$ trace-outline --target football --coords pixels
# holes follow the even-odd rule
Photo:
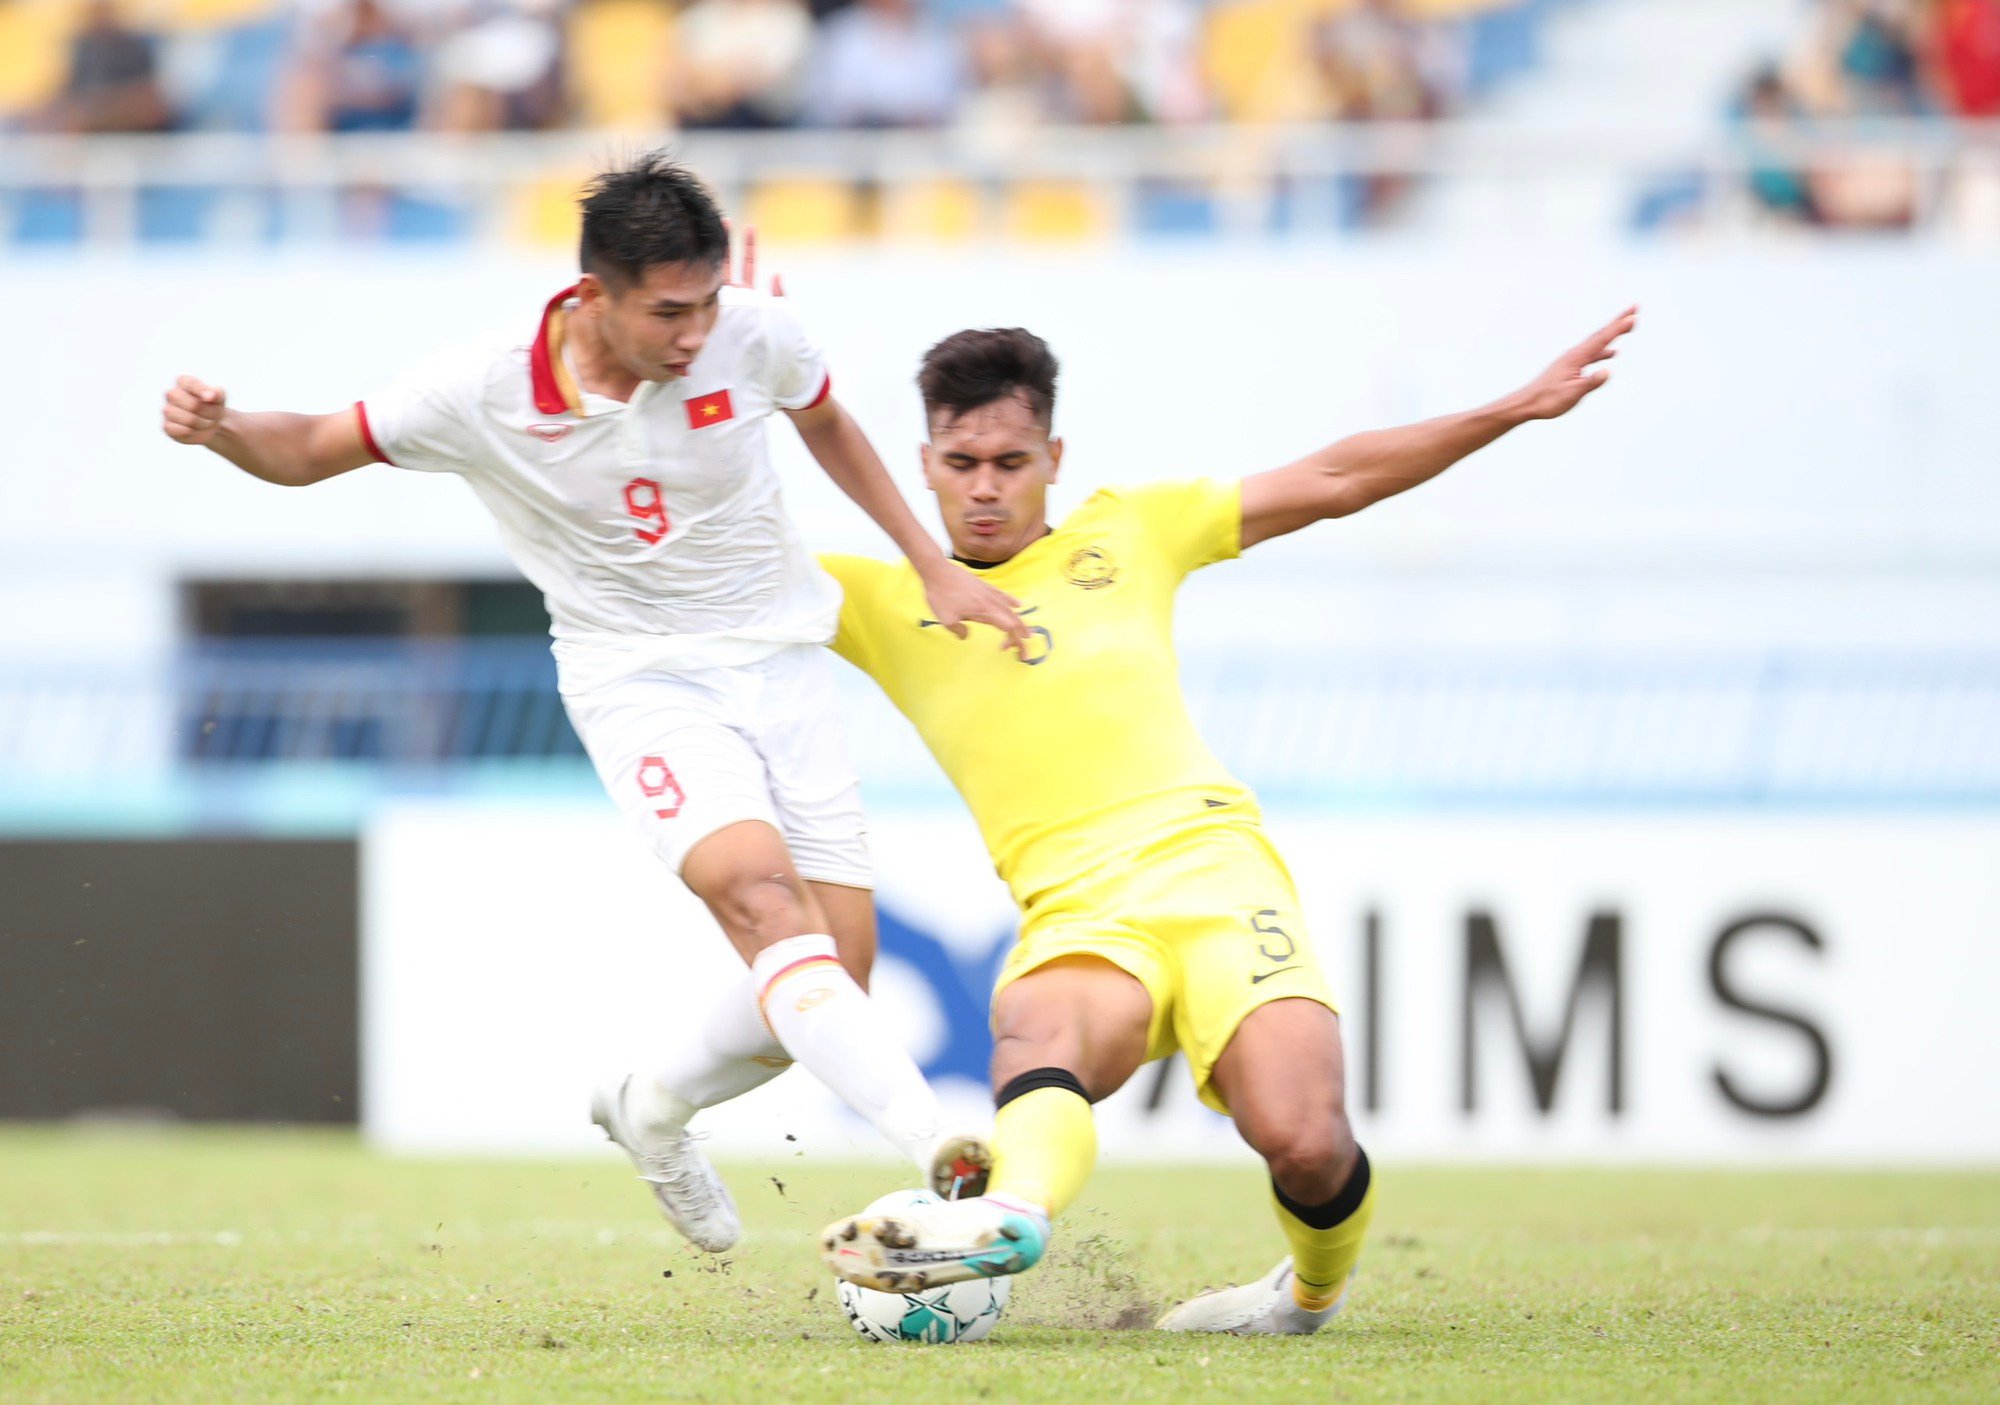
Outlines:
[[[962,1282],[920,1292],[890,1294],[837,1280],[839,1302],[857,1331],[870,1340],[885,1342],[906,1341],[942,1344],[980,1341],[994,1329],[1009,1299],[1012,1279],[1004,1277]],[[926,1190],[904,1190],[885,1195],[869,1205],[864,1214],[886,1214],[915,1205],[935,1203],[937,1198]]]

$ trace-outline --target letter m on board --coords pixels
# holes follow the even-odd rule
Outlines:
[[[1590,917],[1583,947],[1566,996],[1560,1026],[1551,1037],[1531,1032],[1519,992],[1508,968],[1495,921],[1487,910],[1469,912],[1465,928],[1461,1082],[1463,1111],[1474,1112],[1477,1104],[1478,1013],[1484,996],[1503,995],[1513,1035],[1527,1066],[1538,1111],[1550,1113],[1583,1000],[1593,995],[1608,1006],[1607,1108],[1614,1116],[1623,1113],[1624,1039],[1621,919],[1615,911],[1598,911]]]

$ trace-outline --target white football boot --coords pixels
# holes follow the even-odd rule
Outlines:
[[[933,1144],[929,1159],[929,1187],[942,1200],[974,1199],[985,1194],[993,1159],[989,1143],[982,1134],[960,1132],[944,1134]]]
[[[1336,1302],[1318,1312],[1299,1307],[1292,1292],[1292,1261],[1288,1256],[1265,1276],[1250,1284],[1204,1292],[1170,1310],[1156,1325],[1162,1331],[1227,1333],[1237,1335],[1310,1335],[1342,1311],[1347,1295],[1345,1288]]]
[[[715,1254],[731,1248],[741,1236],[741,1223],[731,1196],[693,1137],[685,1129],[666,1139],[644,1139],[625,1117],[625,1094],[630,1077],[599,1085],[592,1097],[592,1121],[629,1155],[643,1180],[649,1183],[666,1218],[696,1247]]]
[[[856,1285],[881,1291],[910,1293],[967,1280],[1016,1274],[1034,1266],[1042,1257],[1049,1235],[1049,1221],[1033,1209],[1001,1197],[984,1197],[912,1206],[890,1215],[862,1215],[835,1221],[821,1233],[822,1258],[837,1276]]]

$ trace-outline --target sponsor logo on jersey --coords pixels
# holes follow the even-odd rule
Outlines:
[[[1260,983],[1264,980],[1276,975],[1304,969],[1295,965],[1282,967],[1274,970],[1252,975],[1250,983],[1254,985]]]
[[[546,443],[555,443],[569,434],[575,426],[565,423],[554,423],[544,422],[527,425],[527,432]]]
[[[1065,566],[1065,577],[1073,584],[1087,590],[1093,590],[1109,586],[1115,582],[1118,574],[1118,566],[1111,556],[1099,547],[1087,546],[1076,550],[1069,558]]]
[[[734,418],[733,407],[729,390],[725,389],[689,399],[686,403],[689,429],[699,429],[723,423]]]

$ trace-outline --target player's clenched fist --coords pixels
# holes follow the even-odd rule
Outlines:
[[[166,393],[163,411],[163,427],[166,434],[176,441],[192,445],[206,445],[213,437],[222,422],[226,408],[226,393],[220,388],[211,386],[193,376],[181,375]]]

